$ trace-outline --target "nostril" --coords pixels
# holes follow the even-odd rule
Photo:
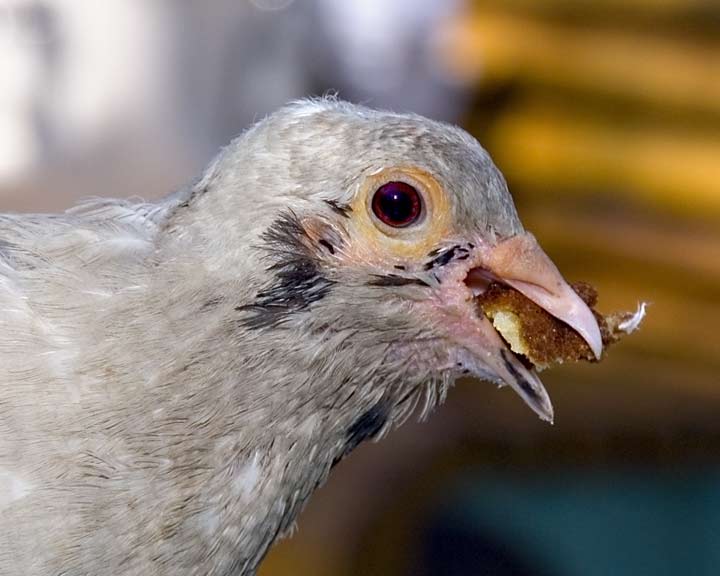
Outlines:
[[[485,291],[492,282],[498,281],[498,278],[493,273],[486,269],[480,267],[476,267],[469,270],[464,281],[467,286],[471,289],[473,296],[477,296],[485,292]]]

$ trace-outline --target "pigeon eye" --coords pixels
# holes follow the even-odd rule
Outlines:
[[[422,214],[422,200],[420,195],[414,187],[404,182],[392,181],[381,186],[375,191],[372,201],[372,210],[376,217],[388,226],[399,228],[406,227],[416,222]]]

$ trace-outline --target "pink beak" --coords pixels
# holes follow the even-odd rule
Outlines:
[[[600,329],[596,320],[589,307],[574,291],[563,278],[557,268],[540,247],[535,238],[528,232],[505,240],[496,245],[483,248],[479,267],[470,270],[465,283],[473,290],[483,290],[491,280],[503,282],[514,288],[552,315],[566,323],[583,337],[597,358],[601,356],[603,347]],[[481,317],[481,326],[475,336],[466,340],[468,348],[474,349],[482,364],[501,381],[511,386],[542,419],[553,421],[553,411],[551,402],[535,370],[527,368],[508,348],[487,318]]]
[[[487,250],[484,260],[484,267],[500,280],[514,288],[552,315],[566,323],[583,337],[596,357],[600,359],[603,347],[600,329],[596,320],[589,307],[574,291],[563,278],[555,265],[541,248],[532,234],[526,233],[510,238]]]

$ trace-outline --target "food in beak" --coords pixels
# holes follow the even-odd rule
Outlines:
[[[481,265],[495,280],[513,288],[547,312],[570,327],[585,340],[597,359],[601,358],[603,346],[601,332],[595,317],[588,306],[576,293],[564,279],[555,265],[542,249],[533,235],[526,232],[507,239],[484,251]],[[472,290],[478,269],[470,270],[465,282]]]
[[[492,282],[484,291],[476,296],[476,302],[480,309],[492,322],[495,329],[507,343],[512,351],[528,360],[539,371],[556,364],[572,361],[599,361],[598,357],[590,347],[586,339],[569,325],[551,314],[517,290],[501,282]],[[575,292],[589,307],[600,329],[603,348],[616,342],[637,328],[645,315],[645,303],[640,304],[636,313],[626,312],[603,315],[596,310],[597,300],[597,291],[587,283],[576,283],[571,285]]]
[[[605,316],[593,309],[597,302],[597,293],[587,284],[570,285],[566,282],[555,265],[540,247],[533,235],[525,232],[503,240],[494,245],[480,247],[479,255],[471,264],[463,281],[472,294],[472,300],[464,300],[472,306],[473,322],[457,323],[454,338],[467,350],[475,353],[472,358],[476,365],[476,372],[512,387],[541,418],[552,422],[553,410],[549,397],[536,372],[558,363],[578,360],[599,361],[605,347],[636,329],[644,317],[645,305],[641,305],[637,312]]]

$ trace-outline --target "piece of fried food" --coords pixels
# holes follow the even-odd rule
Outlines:
[[[550,314],[516,290],[504,284],[492,283],[477,299],[478,305],[510,347],[512,351],[525,357],[539,370],[568,361],[597,361],[589,346],[582,337],[565,323]],[[587,283],[579,282],[571,285],[575,291],[591,309],[599,324],[604,348],[614,343],[637,328],[645,314],[645,303],[641,304],[636,312],[615,313],[605,316],[595,310],[597,302],[597,291]]]

